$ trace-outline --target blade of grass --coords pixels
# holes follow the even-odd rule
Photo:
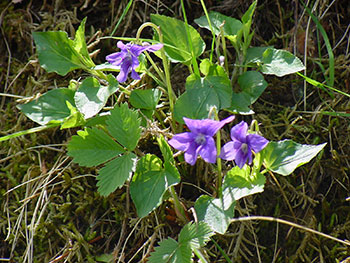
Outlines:
[[[210,62],[212,62],[213,56],[214,48],[216,37],[214,32],[212,26],[207,9],[206,8],[205,4],[203,0],[200,0],[202,7],[203,10],[205,14],[206,18],[207,19],[210,30],[212,33],[213,38],[212,40],[210,56]]]
[[[113,30],[111,34],[109,35],[112,36],[113,36],[120,24],[122,20],[123,20],[131,6],[133,2],[133,0],[129,0],[129,1],[125,9],[124,9],[122,14]]]
[[[329,86],[333,87],[334,83],[335,74],[334,63],[334,56],[332,48],[327,34],[325,30],[321,24],[319,20],[310,10],[304,3],[302,0],[301,2],[308,13],[316,25],[317,28],[321,34],[324,40],[328,54],[329,58],[329,78],[327,82],[328,86]],[[325,71],[324,74],[326,73]]]
[[[5,141],[16,137],[33,133],[45,130],[46,129],[59,126],[62,123],[55,123],[53,124],[49,124],[33,128],[27,130],[21,131],[11,134],[1,137],[0,138],[0,142],[3,141]]]
[[[350,94],[348,94],[342,91],[327,85],[321,83],[304,75],[299,72],[296,73],[303,78],[310,84],[314,86],[323,90],[329,94],[333,98],[335,97],[331,95],[327,89],[331,90],[350,98]]]
[[[192,63],[194,72],[197,76],[201,76],[200,75],[198,64],[196,58],[194,54],[193,45],[192,41],[188,27],[188,23],[186,14],[184,5],[183,0],[181,0],[181,4],[184,20],[184,21],[186,25],[186,30],[189,46],[191,50],[192,58]]]
[[[211,240],[218,249],[222,255],[228,263],[232,263],[232,262],[228,256],[225,252],[215,240],[211,237],[210,240],[211,238]]]

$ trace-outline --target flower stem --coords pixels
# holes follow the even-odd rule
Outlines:
[[[221,198],[222,196],[222,169],[221,158],[219,157],[221,148],[221,135],[220,130],[219,130],[216,135],[216,139],[217,157],[217,168],[218,172],[217,179],[217,194],[216,194],[218,198]]]
[[[204,2],[203,0],[200,0],[201,4],[207,20],[210,30],[212,34],[213,40],[212,38],[212,43],[210,57],[210,62],[212,62],[214,48],[215,40],[216,42],[216,37],[212,26],[211,21],[209,17],[209,15]]]
[[[189,28],[186,14],[184,5],[183,0],[181,0],[181,3],[182,11],[184,19],[186,32],[187,33],[188,43],[190,48],[192,59],[192,64],[194,69],[194,73],[198,76],[200,76],[200,73],[198,65],[195,54],[194,53],[193,45],[189,30]]]
[[[172,196],[174,200],[175,207],[175,211],[180,220],[184,222],[185,223],[189,222],[188,221],[186,217],[185,212],[182,205],[181,204],[175,190],[174,186],[170,186],[170,191]]]
[[[162,48],[161,50],[160,48],[161,57],[165,74],[165,80],[168,92],[169,101],[170,105],[170,111],[172,115],[173,113],[174,106],[176,99],[176,97],[172,89],[170,78],[170,74],[168,62],[167,57],[166,59],[164,48]],[[136,37],[137,40],[140,36],[142,31],[146,26],[150,26],[155,29],[159,37],[159,42],[163,44],[164,44],[163,37],[161,30],[158,26],[150,22],[147,22],[140,26],[140,27],[137,32]],[[161,77],[164,82],[164,75],[159,73],[160,71],[158,68],[157,72]],[[151,59],[150,61],[156,70],[156,66]]]
[[[217,190],[216,196],[217,198],[221,198],[222,196],[222,167],[221,158],[219,157],[221,149],[221,134],[220,129],[216,134],[216,141],[217,159],[217,179],[216,192]],[[215,108],[213,108],[213,111],[215,115],[215,120],[219,121],[218,113],[217,112]]]

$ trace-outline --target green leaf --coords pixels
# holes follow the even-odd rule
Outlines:
[[[168,57],[174,62],[180,62],[184,63],[190,61],[192,57],[186,31],[186,26],[184,22],[180,20],[173,18],[161,15],[151,14],[151,21],[155,24],[159,26],[163,35],[164,45],[164,49]],[[198,57],[203,53],[205,49],[205,43],[200,36],[200,35],[192,26],[188,25],[189,32],[192,43],[195,58]]]
[[[57,89],[51,90],[41,96],[37,99],[25,104],[17,105],[17,108],[21,110],[27,117],[41,125],[45,125],[51,121],[56,121],[61,122],[71,115],[71,111],[67,106],[66,101],[68,101],[71,105],[75,106],[74,99],[74,91],[66,88],[61,88]]]
[[[246,63],[254,63],[258,66],[262,73],[267,74],[271,74],[280,77],[300,71],[305,69],[304,65],[299,58],[295,56],[291,53],[285,50],[280,50],[273,48],[255,48],[257,47],[248,49],[247,54],[247,58]]]
[[[90,167],[98,165],[103,163],[124,152],[124,149],[119,145],[109,136],[103,131],[96,128],[87,128],[83,131],[78,131],[78,135],[73,136],[67,147],[69,156],[73,157],[73,161],[81,165]]]
[[[282,50],[271,49],[267,49],[263,54],[262,64],[261,71],[266,74],[271,74],[275,75],[279,77],[297,72],[306,69],[301,61],[301,60],[288,51]]]
[[[232,91],[231,83],[229,79],[226,75],[224,76],[219,76],[209,75],[203,78],[199,78],[194,73],[187,78],[186,83],[186,90],[194,89],[199,88],[197,89],[209,88],[213,89],[217,96],[220,102],[217,109],[221,109],[229,107],[231,104],[230,96],[231,97],[233,92]]]
[[[227,109],[233,112],[243,114],[251,114],[253,113],[249,106],[253,104],[257,100],[267,87],[267,83],[264,78],[259,72],[255,71],[248,71],[240,75],[238,79],[238,83],[242,92],[237,93],[233,93],[232,98],[232,105]]]
[[[83,116],[77,109],[77,108],[70,104],[69,101],[66,101],[67,107],[69,108],[70,112],[70,116],[66,117],[61,125],[61,129],[64,129],[71,128],[83,125],[86,123]]]
[[[227,75],[224,68],[221,66],[217,64],[212,63],[209,59],[203,59],[200,64],[200,72],[206,76],[218,76],[227,77]]]
[[[190,243],[190,245],[192,249],[199,248],[205,246],[208,241],[209,241],[211,236],[214,235],[214,234],[210,227],[205,222],[201,222],[195,223],[190,222],[184,226],[179,235],[179,242],[182,243]]]
[[[114,259],[113,261],[114,257],[113,254],[103,254],[96,256],[95,259],[98,263],[99,262],[110,263],[114,261]]]
[[[130,151],[133,151],[136,147],[137,144],[140,137],[141,131],[140,124],[141,120],[138,118],[138,114],[136,111],[129,109],[127,104],[126,103],[116,106],[111,112],[111,114],[106,121],[108,130],[111,134],[116,140]]]
[[[257,1],[254,1],[250,6],[243,16],[242,15],[241,21],[242,19],[243,24],[251,23],[252,21],[252,17],[254,13],[257,3]]]
[[[203,221],[209,225],[213,231],[221,234],[225,233],[234,215],[234,210],[236,201],[243,197],[263,191],[265,182],[265,177],[259,173],[251,175],[251,171],[249,166],[245,165],[242,170],[236,166],[228,172],[224,179],[222,197],[220,198],[214,198],[207,195],[203,195],[198,198],[195,203],[195,208],[198,220]]]
[[[208,118],[208,114],[211,107],[216,106],[214,107],[219,108],[220,102],[218,97],[213,88],[206,87],[204,88],[195,88],[185,91],[177,100],[174,107],[174,117],[176,121],[180,123],[184,123],[183,117],[194,119],[203,119]]]
[[[267,169],[284,176],[289,175],[298,167],[309,162],[313,158],[325,147],[326,143],[318,145],[307,145],[299,144],[291,140],[285,140],[281,141],[275,142],[270,142],[261,152],[261,157],[265,166]]]
[[[220,33],[220,26],[223,25],[223,31],[225,36],[228,35],[236,35],[241,28],[242,27],[242,23],[238,20],[234,18],[220,14],[221,13],[211,11],[210,13],[209,11],[209,18],[215,35],[219,35]],[[200,27],[210,30],[210,28],[206,16],[203,16],[199,18],[194,20]]]
[[[38,56],[40,64],[46,71],[51,72],[55,72],[60,75],[64,76],[69,72],[76,69],[84,68],[84,65],[81,61],[81,57],[75,49],[74,46],[74,42],[70,39],[68,37],[66,32],[60,31],[56,32],[50,31],[48,32],[33,32],[33,37],[37,48]]]
[[[175,167],[169,163],[165,163],[165,167],[163,168],[161,160],[156,156],[151,154],[147,154],[141,158],[138,162],[137,167],[130,186],[130,193],[133,201],[136,207],[137,211],[139,217],[145,217],[159,205],[162,201],[163,195],[169,187],[180,182],[180,175]]]
[[[190,263],[192,262],[191,257],[192,257],[192,253],[190,245],[188,243],[180,244],[175,240],[171,238],[169,238],[160,242],[158,247],[155,247],[155,251],[151,253],[151,255],[148,262],[151,263]]]
[[[248,48],[245,60],[245,65],[254,64],[259,64],[259,66],[262,62],[262,56],[264,52],[268,49],[275,49],[271,46],[267,46],[269,47],[252,47]]]
[[[193,119],[201,119],[208,118],[208,114],[210,110],[210,108],[214,106],[218,109],[228,108],[231,104],[232,90],[231,86],[230,81],[227,76],[212,76],[212,75],[202,78],[198,78],[193,74],[188,77],[186,81],[186,90],[177,100],[175,104],[174,111],[174,116],[176,121],[183,123],[183,117],[187,117]]]
[[[162,153],[163,159],[164,157],[164,162],[167,163],[167,162],[173,164],[174,164],[173,152],[172,152],[171,148],[165,139],[163,135],[159,135],[161,136],[157,136],[157,141],[160,149]]]
[[[107,86],[101,86],[98,80],[92,77],[87,77],[81,84],[76,92],[74,97],[75,103],[80,112],[83,114],[86,119],[90,118],[96,115],[105,105],[110,95],[114,93],[117,89],[117,85]]]
[[[227,174],[225,177],[223,185],[223,195],[226,196],[228,195],[236,201],[246,196],[261,192],[263,192],[266,180],[265,176],[258,172],[252,175],[250,167],[245,164],[241,170],[238,166],[233,167]]]
[[[82,21],[77,31],[76,30],[75,38],[73,42],[73,46],[75,50],[79,53],[84,60],[85,64],[89,67],[94,67],[95,65],[91,58],[90,57],[87,47],[85,37],[85,29],[86,19],[88,18],[85,17]]]
[[[225,233],[229,225],[231,220],[234,216],[235,201],[233,197],[229,195],[223,195],[222,198],[214,198],[207,195],[201,195],[196,201],[194,207],[199,221],[202,221],[208,224],[212,230],[218,233],[223,234]]]
[[[132,106],[139,109],[155,110],[158,103],[162,94],[162,92],[158,89],[150,89],[144,90],[136,89],[131,92],[131,94],[129,100]]]
[[[107,196],[118,188],[122,186],[125,182],[127,180],[131,177],[135,164],[137,160],[137,156],[134,154],[129,152],[114,159],[106,164],[103,168],[99,170],[99,174],[97,177],[98,183],[97,181],[98,191],[101,195]]]
[[[149,263],[157,263],[161,262],[172,263],[188,263],[192,262],[192,256],[191,249],[197,249],[204,246],[208,242],[210,237],[214,234],[206,224],[202,222],[196,223],[192,223],[190,222],[184,226],[180,233],[178,242],[171,238],[166,239],[160,242],[158,247],[156,247],[154,252],[152,252],[149,259]]]

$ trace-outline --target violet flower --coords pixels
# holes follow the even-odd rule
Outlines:
[[[114,53],[107,56],[106,59],[108,62],[115,66],[120,66],[120,72],[117,77],[117,79],[120,83],[125,82],[128,76],[129,72],[131,72],[131,77],[134,79],[140,79],[139,74],[134,70],[139,66],[139,62],[138,57],[142,52],[147,51],[154,52],[162,48],[164,44],[159,44],[143,46],[138,45],[130,43],[125,44],[124,45],[122,41],[118,41],[117,46],[122,51]]]
[[[191,132],[187,132],[176,134],[170,141],[169,139],[169,144],[176,149],[184,152],[185,161],[191,165],[195,164],[199,154],[207,163],[215,163],[217,156],[216,145],[213,137],[217,132],[221,128],[226,124],[234,120],[235,116],[231,116],[221,121],[217,121],[209,119],[195,120],[187,118],[183,118],[190,131]]]
[[[252,162],[252,149],[256,154],[263,149],[267,145],[269,141],[263,137],[259,135],[255,134],[247,134],[248,128],[248,124],[243,121],[231,128],[231,139],[233,140],[225,144],[221,149],[220,158],[227,160],[235,160],[236,165],[240,168],[243,167],[247,160],[249,160],[249,164],[253,163]]]

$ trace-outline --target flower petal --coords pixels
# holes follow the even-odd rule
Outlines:
[[[170,145],[174,148],[181,151],[187,151],[192,143],[193,145],[194,143],[194,137],[192,133],[188,132],[183,132],[185,133],[176,134],[172,139],[168,141],[169,145]]]
[[[232,122],[235,117],[236,116],[231,116],[221,121],[217,121],[209,119],[197,120],[190,119],[185,117],[183,118],[186,124],[191,131],[198,133],[200,133],[211,136],[214,136],[218,130],[224,126],[227,123]]]
[[[119,66],[124,58],[125,58],[125,53],[123,52],[115,52],[117,53],[113,53],[107,56],[106,55],[106,60],[111,64],[117,66]]]
[[[132,55],[131,58],[131,67],[134,69],[138,67],[140,63],[138,59],[138,57]]]
[[[236,165],[240,168],[242,169],[244,165],[249,157],[250,155],[250,161],[251,159],[251,155],[252,155],[251,151],[248,151],[245,155],[244,152],[240,149],[237,153],[235,160]]]
[[[130,73],[131,68],[131,64],[130,60],[124,60],[122,64],[121,65],[120,72],[117,77],[117,80],[121,83],[125,82],[127,78],[129,71]]]
[[[198,152],[199,154],[206,162],[211,163],[215,163],[217,155],[216,146],[215,142],[213,138],[209,136],[207,136],[207,143],[199,147],[200,148]]]
[[[163,44],[159,43],[160,44],[148,45],[150,46],[145,46],[146,48],[145,50],[152,52],[153,52],[157,51],[163,47]]]
[[[241,144],[239,141],[230,141],[223,146],[221,150],[220,157],[221,158],[225,160],[233,160],[235,159],[238,152],[240,150]]]
[[[193,166],[196,162],[198,155],[198,145],[197,145],[194,143],[193,142],[184,154],[185,160],[185,161],[191,165]]]
[[[131,77],[136,80],[139,80],[140,78],[140,76],[133,68],[131,72]]]
[[[242,142],[243,143],[247,142],[246,141],[247,132],[248,128],[248,124],[246,122],[242,121],[241,122],[233,127],[232,126],[231,133],[231,138],[232,140],[236,139]]]
[[[141,53],[147,49],[147,47],[142,46],[134,44],[132,45],[131,45],[130,49],[130,53],[135,56],[138,57]]]
[[[257,153],[267,146],[267,145],[269,142],[268,140],[261,136],[256,134],[249,134],[247,137],[247,143],[252,149],[255,153]]]
[[[128,45],[123,44],[123,42],[122,41],[118,41],[117,43],[117,47],[121,49],[123,51],[127,51],[128,47]]]
[[[220,129],[226,124],[233,121],[235,117],[233,114],[232,116],[231,116],[220,121],[217,121],[208,119],[204,120],[207,121],[203,123],[203,127],[201,130],[202,133],[212,136],[214,136],[217,132]]]

